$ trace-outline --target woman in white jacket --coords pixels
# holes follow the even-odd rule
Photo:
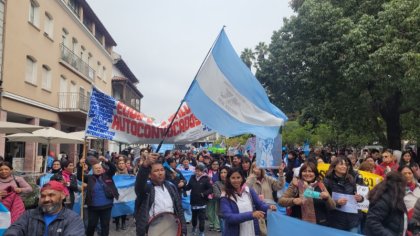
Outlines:
[[[420,197],[420,186],[414,176],[414,173],[412,169],[408,166],[402,166],[399,168],[399,172],[405,177],[407,183],[405,196],[404,198],[404,202],[408,211],[409,211],[414,208],[416,202]]]

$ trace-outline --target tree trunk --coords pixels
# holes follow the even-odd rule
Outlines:
[[[385,106],[380,108],[380,112],[386,124],[387,139],[388,143],[388,148],[395,150],[401,150],[401,134],[402,132],[400,120],[400,112],[399,110],[401,105],[400,98],[400,93],[396,92],[391,96],[387,98],[385,102]]]

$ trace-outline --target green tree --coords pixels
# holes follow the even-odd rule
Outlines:
[[[245,48],[242,52],[240,57],[244,63],[245,63],[247,67],[251,69],[252,64],[253,66],[253,61],[255,61],[255,53],[249,48]]]
[[[304,109],[314,117],[332,124],[338,135],[372,137],[392,148],[400,149],[402,134],[414,132],[402,132],[402,128],[412,128],[412,125],[403,124],[404,121],[418,121],[420,94],[420,18],[420,0],[366,0],[358,1],[352,0],[344,1],[322,0],[295,0],[290,3],[297,15],[284,20],[284,26],[273,34],[269,50],[269,57],[260,64],[256,75],[269,89],[275,103],[287,112],[300,112]]]
[[[259,42],[257,46],[255,48],[255,53],[257,56],[256,60],[257,59],[256,63],[254,63],[254,67],[258,70],[259,69],[258,65],[263,63],[268,55],[268,46],[267,44],[263,42]]]

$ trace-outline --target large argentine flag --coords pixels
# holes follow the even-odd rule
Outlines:
[[[251,133],[261,138],[274,138],[277,136],[279,129],[287,119],[286,115],[271,103],[263,87],[238,56],[229,41],[223,29],[222,30],[213,48],[203,64],[185,97],[185,101],[187,102],[195,116],[208,127],[225,136],[233,136],[247,133]]]

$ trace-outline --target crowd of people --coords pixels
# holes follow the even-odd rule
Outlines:
[[[31,192],[32,188],[23,178],[13,175],[13,166],[7,162],[0,162],[0,202],[10,210],[12,225],[4,235],[31,235],[27,232],[40,232],[39,235],[56,235],[55,232],[60,232],[64,235],[94,235],[95,231],[104,236],[109,234],[111,222],[115,222],[116,231],[123,231],[127,229],[126,222],[129,216],[123,215],[111,220],[111,210],[115,200],[120,196],[113,179],[114,175],[136,175],[135,192],[137,196],[134,216],[137,235],[147,235],[151,221],[165,213],[172,213],[179,221],[180,234],[204,236],[206,230],[219,232],[223,235],[267,235],[267,210],[277,211],[279,207],[285,208],[287,215],[315,224],[366,235],[417,235],[420,230],[420,188],[418,181],[420,174],[418,157],[414,151],[370,150],[333,152],[326,149],[316,148],[307,155],[304,151],[295,150],[285,151],[282,165],[273,169],[262,169],[256,165],[256,157],[248,153],[232,155],[214,155],[205,150],[197,153],[176,151],[167,151],[162,155],[151,153],[151,149],[145,148],[140,150],[140,156],[136,157],[131,153],[99,155],[91,152],[87,158],[82,158],[75,164],[67,159],[53,161],[49,169],[50,179],[41,189],[38,208],[26,210],[20,195]],[[371,189],[368,195],[362,196],[358,191],[358,186],[367,186],[359,171],[369,172],[381,176],[384,180]],[[75,200],[75,193],[84,190],[86,209],[83,222],[78,214],[72,211]],[[370,202],[368,211],[348,211],[349,206],[363,202],[367,198]],[[329,163],[329,169],[322,176],[318,169],[318,163]],[[190,205],[182,204],[182,198],[188,196]],[[186,223],[191,223],[193,231],[187,232]],[[194,173],[187,180],[183,173]]]

